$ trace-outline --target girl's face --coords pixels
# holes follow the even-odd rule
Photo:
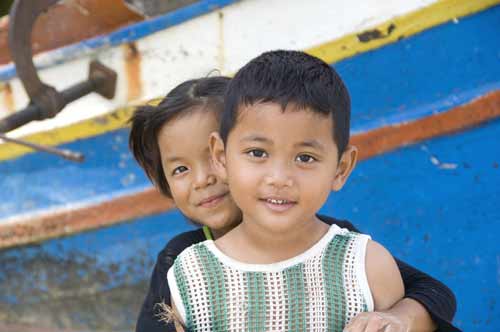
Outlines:
[[[185,216],[196,222],[209,227],[217,237],[223,234],[237,225],[241,219],[241,212],[231,198],[227,184],[215,175],[211,160],[208,144],[209,134],[218,130],[218,122],[215,112],[201,108],[174,119],[163,126],[158,135],[158,141],[162,162],[163,169],[172,194],[173,199],[176,205]]]

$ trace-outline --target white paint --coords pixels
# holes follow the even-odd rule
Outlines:
[[[161,97],[178,84],[188,79],[205,76],[212,70],[217,68],[218,50],[218,13],[211,13],[144,38],[138,44],[138,48],[142,55],[142,78],[144,94],[144,99]]]
[[[433,0],[409,0],[405,1],[395,0],[360,0],[356,1],[344,0],[311,0],[307,1],[299,0],[269,0],[265,1],[252,0],[243,2],[238,6],[231,6],[224,10],[224,29],[226,44],[225,52],[227,61],[226,66],[229,72],[233,72],[252,58],[265,51],[275,49],[304,49],[320,45],[351,33],[364,30],[377,25],[389,19],[418,9],[437,1]]]
[[[222,8],[223,20],[219,19],[219,12],[213,12],[145,37],[137,42],[137,48],[141,54],[142,76],[142,94],[139,101],[163,96],[177,84],[187,79],[206,75],[214,69],[221,69],[223,74],[231,74],[252,58],[265,51],[275,49],[305,49],[337,39],[347,34],[368,29],[392,18],[422,8],[438,0],[358,0],[354,1],[342,0],[247,0]],[[10,133],[14,137],[64,126],[109,112],[119,107],[127,105],[127,83],[124,71],[124,46],[118,46],[113,48],[83,51],[80,58],[60,64],[61,52],[56,50],[37,56],[34,62],[45,67],[38,72],[44,82],[61,90],[86,78],[90,61],[96,58],[119,73],[117,93],[113,100],[109,101],[95,94],[87,96],[69,105],[54,119],[29,124]],[[11,84],[16,110],[26,106],[28,102],[25,92],[17,79],[11,79]],[[4,99],[4,91],[0,91],[0,117],[7,115]]]

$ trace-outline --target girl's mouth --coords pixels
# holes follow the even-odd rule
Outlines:
[[[204,199],[198,203],[198,206],[206,208],[211,208],[216,206],[226,197],[228,193],[227,192],[222,194],[216,195],[214,195]]]

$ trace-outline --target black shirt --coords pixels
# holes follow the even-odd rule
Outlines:
[[[155,304],[163,301],[170,306],[170,292],[167,280],[167,273],[176,258],[183,250],[192,245],[207,240],[201,228],[193,231],[182,233],[173,238],[159,254],[151,277],[150,286],[139,315],[136,327],[136,332],[156,332],[175,331],[173,324],[166,324],[158,321],[156,316],[160,310]],[[405,287],[405,297],[416,300],[426,308],[440,332],[461,331],[451,324],[456,308],[456,302],[455,297],[451,290],[439,281],[403,262],[396,259]],[[349,222],[323,216],[317,216],[324,222],[330,225],[334,224],[351,231],[360,232]]]

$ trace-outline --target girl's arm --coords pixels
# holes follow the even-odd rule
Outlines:
[[[171,332],[176,330],[173,323],[166,324],[158,319],[158,315],[162,312],[160,304],[163,303],[170,306],[170,292],[167,281],[167,271],[169,270],[178,254],[191,245],[206,240],[202,230],[201,229],[180,234],[173,238],[159,254],[151,277],[149,289],[140,311],[136,326],[136,332]]]
[[[381,245],[373,241],[369,241],[367,245],[366,260],[366,274],[374,302],[374,312],[363,313],[358,315],[346,326],[345,331],[349,332],[384,331],[389,330],[395,332],[422,331],[433,331],[435,328],[434,324],[424,307],[417,302],[411,299],[402,299],[404,292],[404,287],[397,264],[388,251]]]
[[[158,316],[161,312],[161,307],[157,304],[162,303],[170,304],[170,294],[166,277],[168,269],[171,267],[175,258],[171,255],[167,244],[167,247],[159,253],[157,259],[150,281],[148,292],[142,305],[136,325],[135,332],[168,332],[175,331],[173,324],[166,324],[158,320]]]
[[[407,326],[409,332],[430,332],[435,330],[445,332],[460,332],[460,330],[452,325],[452,321],[456,310],[456,301],[453,292],[446,286],[437,280],[400,260],[396,259],[403,281],[405,289],[405,293],[404,298],[395,304],[392,308],[388,310],[394,322],[404,322]],[[343,228],[359,233],[362,233],[348,221],[338,220],[327,216],[319,215],[318,217],[324,222],[328,224],[335,224]]]
[[[413,322],[409,327],[410,332],[430,331],[451,332],[461,332],[451,323],[456,310],[456,300],[452,291],[439,281],[400,260],[396,259],[399,268],[402,275],[405,288],[405,298],[393,307],[402,319],[409,319]]]

